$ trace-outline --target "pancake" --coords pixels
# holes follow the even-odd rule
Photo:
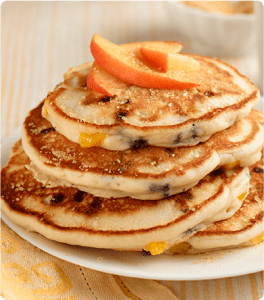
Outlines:
[[[2,170],[1,174],[2,180],[2,210],[10,220],[19,225],[30,230],[35,231],[50,239],[60,242],[76,245],[100,248],[137,251],[144,250],[153,254],[158,254],[178,241],[184,240],[198,231],[218,220],[228,218],[234,214],[240,207],[249,187],[249,177],[248,168],[237,167],[231,170],[221,169],[214,171],[201,180],[198,185],[187,191],[158,201],[142,201],[129,198],[114,199],[100,198],[71,187],[65,187],[47,188],[33,178],[32,173],[24,167],[31,162],[23,150],[21,141],[17,141],[13,148],[9,162]],[[158,251],[152,248],[153,243],[159,247]]]
[[[96,145],[111,150],[123,150],[131,148],[140,148],[148,145],[164,147],[175,147],[195,145],[206,140],[212,135],[229,127],[237,120],[241,119],[248,115],[253,106],[258,102],[259,92],[256,86],[232,67],[215,59],[198,55],[184,54],[194,57],[200,64],[199,87],[183,90],[149,89],[131,85],[122,88],[112,98],[95,92],[86,86],[86,80],[92,63],[87,63],[70,69],[64,76],[64,81],[56,86],[54,91],[48,94],[43,111],[43,115],[57,131],[73,142],[83,145]],[[192,77],[192,71],[184,75]]]
[[[182,244],[177,245],[173,247],[174,252],[185,253],[189,254],[220,250],[225,249],[230,249],[238,247],[251,246],[263,242],[263,212],[264,208],[263,197],[263,158],[261,160],[249,168],[251,177],[249,194],[245,198],[241,207],[234,215],[226,220],[216,222],[202,231],[197,233],[185,242]]]
[[[263,128],[257,123],[262,121],[262,114],[253,110],[248,117],[238,121],[231,127],[214,135],[207,141],[191,147],[168,148],[149,146],[139,149],[130,149],[123,151],[113,151],[98,147],[83,147],[71,141],[56,131],[48,121],[41,116],[42,103],[30,112],[24,123],[22,131],[22,140],[24,149],[31,160],[31,168],[34,172],[36,179],[43,180],[41,174],[48,175],[51,180],[55,178],[52,186],[61,185],[66,185],[65,181],[81,190],[88,192],[100,197],[120,197],[129,196],[136,199],[151,200],[160,199],[189,189],[210,172],[224,164],[239,164],[243,167],[250,165],[259,160],[263,143]]]

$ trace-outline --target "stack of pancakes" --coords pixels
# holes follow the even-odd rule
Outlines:
[[[118,95],[108,96],[95,92],[87,86],[86,81],[92,63],[72,68],[64,75],[64,80],[26,117],[22,130],[22,139],[15,144],[11,152],[9,161],[2,171],[2,210],[13,222],[55,241],[76,245],[117,250],[142,251],[153,255],[163,253],[197,253],[222,247],[234,247],[261,242],[263,211],[263,168],[261,160],[261,152],[263,145],[263,115],[252,109],[259,99],[259,92],[256,86],[230,66],[212,58],[189,54],[199,62],[202,81],[200,86],[184,90],[152,89],[129,85]]]

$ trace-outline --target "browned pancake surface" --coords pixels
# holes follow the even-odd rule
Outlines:
[[[82,172],[91,172],[99,174],[120,177],[129,177],[137,179],[144,178],[169,178],[172,174],[178,176],[184,176],[188,170],[202,167],[215,151],[222,153],[236,151],[241,148],[252,142],[260,131],[260,127],[258,123],[262,118],[262,114],[256,111],[252,111],[251,115],[246,118],[253,127],[248,135],[240,140],[230,141],[241,134],[241,128],[239,123],[224,131],[216,134],[207,142],[190,147],[168,148],[149,146],[144,147],[140,149],[131,149],[123,151],[113,151],[98,147],[92,147],[86,148],[72,142],[57,132],[55,130],[48,121],[41,116],[42,102],[37,108],[33,109],[25,120],[24,125],[29,142],[32,148],[39,153],[39,157],[44,160],[47,166],[55,168],[67,168]]]
[[[33,216],[45,224],[59,228],[68,229],[75,228],[79,230],[97,231],[84,224],[78,226],[78,224],[73,225],[71,221],[73,217],[81,216],[85,218],[91,218],[103,216],[114,216],[125,217],[140,210],[144,214],[144,209],[158,208],[163,206],[166,202],[174,206],[180,212],[173,223],[180,222],[203,209],[209,202],[213,202],[216,196],[222,193],[224,186],[233,180],[233,177],[243,172],[243,168],[236,168],[236,173],[230,176],[221,169],[215,171],[203,178],[195,188],[173,196],[168,197],[162,200],[150,201],[146,201],[136,200],[128,197],[116,199],[111,199],[96,197],[72,187],[63,187],[47,188],[33,178],[32,173],[25,167],[30,161],[22,148],[21,139],[15,145],[13,149],[14,154],[10,159],[8,163],[1,171],[2,181],[2,198],[9,209],[23,216]],[[197,190],[210,185],[216,184],[215,194],[205,202],[197,203]],[[69,216],[68,223],[61,227],[53,219],[62,215]],[[163,225],[168,227],[168,224]]]

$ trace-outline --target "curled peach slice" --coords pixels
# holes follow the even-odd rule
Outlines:
[[[94,63],[89,73],[87,80],[87,84],[90,88],[99,93],[109,96],[118,95],[130,85],[115,77],[106,71],[95,62]],[[167,49],[169,48],[171,52],[179,51],[184,45],[178,42],[146,41],[148,42],[137,42],[125,44],[121,45],[121,47],[133,53],[136,57],[141,58],[140,49],[143,47],[150,47],[154,49],[160,49],[160,48],[164,49],[164,43]]]
[[[126,82],[139,86],[149,88],[176,89],[188,89],[200,85],[194,81],[195,77],[185,75],[185,72],[168,72],[164,74],[152,69],[142,62],[136,55],[122,47],[108,41],[95,33],[92,39],[91,46],[91,51],[94,58],[98,65],[99,65],[106,71],[112,75]]]
[[[150,47],[143,46],[140,50],[142,56],[146,63],[151,66],[165,73],[168,71],[183,71],[187,72],[192,71],[198,71],[200,68],[199,62],[191,57],[185,56],[181,54],[177,54],[172,52],[171,47],[165,47],[157,49]]]
[[[102,94],[109,96],[118,95],[130,85],[128,84],[127,84],[123,81],[113,76],[107,72],[102,68],[95,62],[94,62],[88,76],[87,81],[87,86],[88,86],[95,91]]]
[[[180,52],[181,50],[184,46],[182,43],[175,41],[146,41],[142,42],[136,42],[119,45],[123,48],[131,52],[133,52],[137,58],[141,59],[142,57],[140,52],[142,47],[150,49],[157,50],[165,52],[166,51],[174,54]]]

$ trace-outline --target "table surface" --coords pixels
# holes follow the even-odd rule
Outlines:
[[[89,47],[92,36],[95,32],[118,44],[136,41],[153,40],[180,40],[176,29],[171,27],[167,12],[166,3],[158,1],[129,2],[121,1],[100,1],[74,2],[39,1],[25,2],[3,2],[2,7],[2,50],[1,60],[2,82],[2,138],[6,137],[22,124],[29,110],[35,107],[62,79],[62,75],[71,67],[93,59]],[[190,281],[186,282],[162,281],[179,299],[242,299],[238,287],[243,286],[245,300],[260,299],[262,295],[262,273],[258,273],[231,278],[203,281]],[[238,57],[234,55],[230,56],[217,57],[234,66],[243,74],[247,76],[255,83],[259,82],[259,71],[257,49],[253,49],[250,54]],[[191,42],[181,37],[180,41],[185,44],[184,52],[192,52]],[[212,297],[219,291],[218,298]]]

